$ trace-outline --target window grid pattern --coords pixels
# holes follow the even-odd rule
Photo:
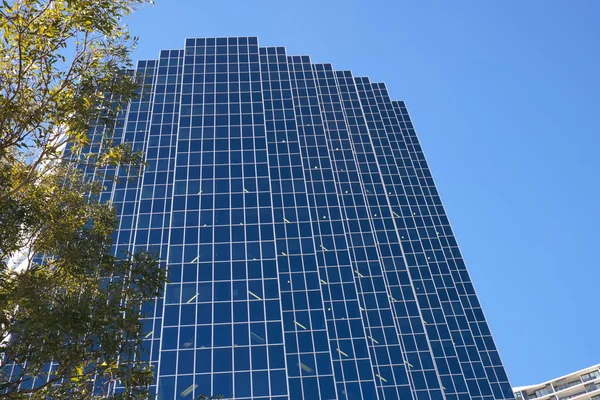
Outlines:
[[[159,256],[162,264],[168,271],[171,280],[177,281],[176,271],[170,269],[168,249],[172,233],[170,220],[173,204],[173,184],[175,168],[175,155],[179,113],[178,103],[181,93],[181,69],[183,50],[166,50],[161,52],[156,68],[156,75],[152,100],[149,107],[150,117],[146,153],[146,161],[148,165],[143,176],[138,222],[135,238],[135,251],[149,251]],[[153,316],[145,321],[145,336],[144,347],[157,375],[161,372],[162,366],[168,366],[168,361],[161,363],[161,351],[164,328],[165,299],[161,298],[146,305],[146,311]],[[170,283],[164,290],[171,296],[172,288]],[[157,392],[154,385],[152,391]]]
[[[182,317],[179,323],[168,329],[169,338],[163,340],[163,354],[168,353],[177,369],[168,371],[172,376],[160,376],[159,395],[186,398],[215,390],[227,397],[244,398],[278,398],[287,394],[281,315],[274,245],[273,221],[258,51],[256,39],[189,40],[186,44],[180,119],[177,147],[172,232],[177,235],[170,242],[170,263],[182,265],[181,285],[171,301],[167,291],[166,304]],[[165,310],[165,326],[168,315]]]
[[[334,73],[330,65],[314,65],[318,75],[318,84],[328,135],[327,141],[336,168],[335,173],[338,183],[338,194],[341,200],[346,228],[351,246],[351,257],[360,300],[362,321],[368,332],[367,339],[379,394],[381,398],[411,397],[411,392],[405,365],[405,357],[398,340],[398,332],[395,328],[393,312],[391,306],[393,299],[388,289],[382,266],[383,259],[374,227],[379,219],[377,213],[369,214],[368,199],[364,196],[371,187],[365,184],[365,180],[360,170],[358,159],[366,155],[355,150],[361,148],[367,132],[364,122],[354,125],[349,129],[346,107],[353,107],[344,90],[339,87]]]
[[[133,251],[133,237],[139,203],[138,199],[141,182],[140,176],[125,168],[106,167],[98,168],[87,166],[82,168],[89,179],[100,182],[104,185],[98,199],[103,202],[112,202],[119,217],[119,224],[112,237],[113,246],[112,253],[122,255]],[[139,96],[129,104],[126,110],[120,113],[117,117],[115,126],[111,128],[106,127],[100,120],[96,121],[89,133],[90,145],[82,150],[79,157],[83,159],[102,150],[101,145],[103,138],[110,134],[114,144],[129,143],[134,151],[145,151],[147,126],[149,118],[148,112],[136,112],[149,106],[156,70],[154,61],[140,63],[135,71],[128,72],[143,78],[143,85],[137,93]],[[45,384],[39,377],[25,384],[22,388],[30,388]],[[67,144],[64,157],[68,159],[75,156],[70,152],[71,144]],[[108,104],[117,100],[108,93],[105,97]],[[58,363],[50,363],[46,366],[46,370],[58,367]],[[43,262],[42,258],[36,257],[35,262]],[[109,391],[114,390],[118,392],[119,388],[109,388]],[[152,315],[152,311],[145,314]],[[141,356],[146,358],[147,354]]]
[[[256,37],[188,39],[184,50],[164,50],[157,61],[140,61],[136,73],[146,75],[142,96],[123,115],[115,137],[145,152],[149,166],[142,177],[110,182],[111,174],[127,179],[130,171],[106,169],[104,200],[114,202],[122,219],[115,237],[115,251],[148,250],[158,253],[170,276],[164,297],[146,305],[144,356],[156,366],[157,384],[151,388],[161,398],[191,399],[203,393],[217,393],[235,399],[480,399],[513,399],[505,373],[403,102],[391,101],[384,86],[333,68],[328,64],[312,64],[309,57],[288,57],[282,47],[259,47]]]
[[[390,214],[402,241],[403,253],[407,262],[412,283],[421,314],[421,323],[425,328],[425,332],[421,331],[421,340],[426,339],[434,350],[435,356],[435,338],[439,337],[439,332],[435,328],[437,321],[433,321],[430,310],[438,304],[439,300],[432,288],[431,275],[426,263],[422,248],[424,244],[416,241],[414,247],[408,245],[410,237],[409,233],[414,233],[423,227],[422,221],[417,217],[417,213],[400,205],[410,204],[413,199],[411,195],[410,175],[412,171],[410,163],[406,163],[406,157],[395,158],[389,157],[392,147],[390,143],[392,132],[382,129],[380,108],[371,86],[366,78],[356,79],[370,129],[372,141],[379,160],[382,178],[391,184],[387,187]],[[431,355],[423,345],[415,361],[427,365],[425,373],[426,383],[431,387],[440,387],[439,382],[435,379]],[[468,398],[466,393],[458,394],[454,391],[453,386],[442,384],[441,388],[447,398]],[[401,326],[409,322],[402,318],[398,321]],[[387,232],[394,236],[394,227]],[[443,362],[453,362],[447,358],[443,358]],[[399,155],[404,154],[400,150]],[[435,397],[442,394],[438,393]]]
[[[408,370],[412,389],[407,392],[412,393],[418,398],[430,398],[425,383],[425,371],[431,364],[430,359],[420,360],[428,355],[419,356],[419,351],[427,352],[428,348],[427,339],[423,334],[422,320],[414,298],[414,291],[402,258],[402,253],[386,201],[386,189],[382,184],[379,171],[375,172],[377,167],[373,160],[374,153],[370,139],[371,134],[366,124],[365,115],[360,102],[356,86],[350,73],[337,71],[336,76],[342,97],[345,103],[344,112],[351,128],[355,156],[361,172],[363,198],[366,206],[363,212],[372,220],[372,232],[376,235],[374,240],[380,256],[380,266],[377,273],[383,278],[382,282],[388,290],[381,294],[379,302],[389,301],[393,308],[393,317],[392,328],[386,327],[385,342],[390,350],[400,340],[403,358],[397,356],[392,358],[393,362],[402,366],[404,370]],[[397,389],[402,396],[407,389],[402,386]],[[370,165],[365,165],[367,160],[371,160]],[[399,365],[394,368],[399,369]]]
[[[321,275],[321,286],[326,303],[326,317],[338,394],[338,398],[372,398],[376,397],[373,372],[370,366],[365,334],[360,319],[360,311],[344,227],[342,219],[343,213],[339,203],[330,154],[325,135],[325,124],[322,117],[315,76],[308,57],[293,57],[288,58],[292,71],[293,83],[301,146],[304,158],[303,163],[307,181],[319,268]]]
[[[326,319],[323,298],[328,296],[325,291],[322,296],[320,288],[323,282],[317,267],[317,257],[305,175],[303,168],[298,136],[302,129],[302,120],[296,117],[287,59],[283,48],[263,48],[261,52],[261,63],[265,102],[273,194],[278,263],[280,275],[288,373],[290,385],[290,398],[308,398],[316,396],[325,399],[338,399],[334,383],[330,344],[327,339]]]
[[[114,252],[118,255],[132,253],[136,250],[148,250],[148,248],[136,246],[139,242],[137,237],[138,232],[144,232],[139,221],[141,204],[140,199],[154,197],[152,193],[142,193],[143,176],[139,175],[123,169],[119,169],[115,183],[105,178],[105,191],[101,196],[109,195],[111,203],[116,207],[119,217],[119,225],[114,238]],[[138,93],[138,97],[130,103],[123,123],[116,129],[122,131],[122,135],[115,135],[116,143],[129,143],[134,151],[143,151],[146,160],[148,156],[148,142],[147,138],[151,117],[151,109],[153,102],[153,95],[156,81],[157,61],[144,61],[139,63],[135,72],[142,81],[142,85]],[[142,311],[145,316],[142,320],[144,331],[151,331],[155,316],[160,314],[155,309],[157,302],[148,302]],[[145,340],[143,344],[144,351],[142,351],[140,357],[145,361],[150,361],[151,349],[152,342]],[[160,249],[155,247],[152,252],[158,253]],[[115,391],[119,392],[123,388],[117,387]],[[158,342],[154,342],[157,348]],[[158,354],[155,349],[154,354]]]
[[[437,218],[432,218],[434,225],[433,230],[440,232],[438,236],[443,253],[447,256],[447,263],[450,269],[450,275],[455,282],[459,300],[463,306],[469,328],[474,336],[475,344],[482,361],[486,376],[485,378],[479,373],[478,378],[486,380],[491,386],[493,398],[510,398],[512,391],[510,384],[488,326],[471,280],[462,257],[426,161],[404,102],[391,101],[384,87],[380,87],[380,95],[383,101],[387,106],[391,116],[392,110],[396,117],[389,119],[399,125],[406,142],[408,151],[411,156],[422,191],[424,200],[433,215],[437,214]],[[485,387],[485,383],[480,379],[479,384]],[[476,353],[472,349],[471,354]]]
[[[376,247],[380,254],[389,254],[391,248],[388,236],[385,232],[393,229],[394,224],[391,212],[387,204],[386,194],[382,179],[381,174],[372,139],[373,129],[369,122],[371,115],[366,107],[363,112],[367,123],[367,134],[362,137],[362,142],[356,152],[358,157],[362,154],[364,161],[359,164],[361,175],[365,183],[365,196],[367,200],[368,211],[373,221],[373,228],[375,232],[384,231],[379,235]],[[440,397],[439,388],[437,384],[435,374],[428,373],[431,366],[431,362],[426,339],[423,334],[420,319],[401,318],[397,321],[401,326],[411,324],[414,331],[414,338],[416,342],[416,351],[406,353],[406,367],[415,369],[411,373],[414,395],[418,398]],[[389,295],[392,304],[397,301],[396,297]],[[388,286],[387,290],[392,291],[392,287]],[[398,307],[394,307],[396,312]],[[426,370],[422,372],[418,370]]]
[[[424,203],[420,188],[416,187],[406,196],[408,207],[400,208],[399,213],[405,218],[412,219],[415,224],[416,230],[410,228],[401,230],[401,234],[413,235],[418,240],[413,247],[405,246],[406,253],[411,250],[415,260],[428,268],[414,269],[428,274],[420,282],[425,290],[418,290],[417,295],[426,323],[426,327],[434,353],[442,382],[448,397],[473,398],[474,393],[467,393],[468,386],[463,377],[465,369],[472,367],[458,364],[459,358],[448,351],[457,335],[454,331],[455,317],[449,312],[443,314],[442,309],[447,299],[444,295],[446,290],[453,290],[451,276],[443,273],[444,261],[443,254],[439,253],[440,246],[438,242],[439,230],[434,230],[431,226],[431,219],[437,217],[426,213],[427,209],[418,206]],[[389,118],[381,100],[376,94],[380,85],[365,83],[373,92],[380,109],[380,120],[385,122]],[[409,181],[414,180],[415,173],[412,163],[408,162],[401,166],[403,172]],[[392,147],[404,150],[405,146],[402,140],[393,140],[398,138],[397,134],[392,140]],[[394,132],[394,126],[385,126]],[[453,311],[450,307],[446,311]]]

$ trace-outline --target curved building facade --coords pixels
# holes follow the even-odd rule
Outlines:
[[[184,49],[162,51],[158,60],[139,61],[136,73],[145,75],[146,84],[141,97],[129,105],[116,136],[145,152],[148,167],[142,176],[117,183],[108,182],[103,198],[117,205],[121,221],[115,240],[115,251],[158,250],[171,277],[163,298],[147,306],[145,322],[147,358],[156,365],[157,381],[154,389],[160,399],[192,399],[204,392],[237,399],[333,399],[494,400],[515,398],[404,103],[391,99],[384,85],[325,64],[313,64],[308,56],[289,56],[283,47],[260,47],[255,37],[187,39]]]

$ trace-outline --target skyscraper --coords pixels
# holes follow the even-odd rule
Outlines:
[[[390,98],[384,84],[333,69],[330,64],[312,64],[308,56],[288,56],[283,47],[259,47],[255,37],[187,39],[183,50],[162,51],[158,60],[138,62],[137,73],[145,76],[143,95],[129,106],[116,137],[145,152],[148,167],[142,176],[115,184],[107,180],[103,199],[115,203],[121,220],[115,239],[115,251],[157,250],[171,276],[163,297],[147,307],[145,347],[158,375],[155,389],[160,399],[190,399],[204,392],[237,399],[476,399],[487,400],[510,399],[514,396],[433,181],[404,103]]]

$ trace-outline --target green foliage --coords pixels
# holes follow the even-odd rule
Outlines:
[[[14,161],[26,163],[30,168],[4,196],[16,193],[21,186],[32,183],[35,174],[53,167],[51,161],[59,159],[66,141],[74,145],[72,151],[80,151],[90,144],[89,127],[99,119],[111,129],[116,116],[135,94],[138,84],[134,75],[123,72],[131,65],[129,54],[136,41],[119,21],[146,0],[4,0],[0,6],[0,124],[0,158],[15,157]],[[125,163],[139,166],[142,156],[131,154],[126,147],[112,145],[111,130],[107,128],[99,146],[101,151],[85,160],[87,164],[96,166]],[[111,107],[101,107],[109,103]]]
[[[160,294],[166,279],[156,257],[146,254],[112,256],[110,239],[117,222],[112,207],[93,200],[102,189],[95,181],[94,174],[84,174],[82,169],[104,175],[106,168],[124,167],[134,172],[143,166],[141,154],[133,152],[126,144],[115,144],[112,133],[117,116],[134,96],[139,86],[136,78],[125,70],[130,67],[129,54],[135,41],[119,21],[148,0],[4,0],[0,5],[0,183],[0,398],[67,399],[117,398],[126,399],[148,398],[148,387],[153,378],[153,370],[140,357],[140,346],[145,334],[141,328],[141,308],[145,302]],[[25,253],[22,262],[16,267],[8,262],[20,252]],[[111,395],[116,383],[126,388],[122,394]],[[70,146],[70,161],[62,159],[66,143]],[[101,135],[92,142],[89,133],[92,126]],[[86,151],[91,145],[100,150],[90,155]]]
[[[0,351],[2,367],[0,371],[0,397],[45,399],[49,398],[92,399],[92,389],[99,399],[107,397],[111,386],[118,382],[126,387],[125,393],[114,398],[147,398],[147,389],[154,376],[149,364],[140,360],[140,346],[145,334],[141,329],[140,310],[145,301],[161,294],[165,281],[164,272],[155,258],[143,253],[118,258],[111,255],[110,237],[115,227],[115,214],[110,205],[88,200],[101,189],[65,165],[60,165],[33,185],[22,186],[18,197],[10,197],[0,202],[0,259],[4,260],[0,265]],[[0,193],[12,186],[11,177],[19,175],[18,166],[0,162]],[[21,249],[27,249],[28,253],[18,268],[9,268],[5,260]],[[53,370],[48,371],[49,362],[53,362]]]

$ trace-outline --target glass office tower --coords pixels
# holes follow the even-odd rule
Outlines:
[[[145,75],[144,95],[129,105],[116,136],[145,152],[148,167],[142,176],[114,184],[107,180],[103,199],[116,204],[121,220],[115,239],[115,251],[157,250],[171,277],[164,297],[147,306],[145,346],[157,372],[155,391],[160,399],[191,399],[203,393],[238,399],[432,399],[513,399],[513,393],[403,101],[391,100],[384,85],[334,69],[328,64],[312,64],[308,56],[288,56],[283,47],[259,47],[255,37],[188,39],[183,50],[162,51],[158,60],[138,62],[137,73]]]

